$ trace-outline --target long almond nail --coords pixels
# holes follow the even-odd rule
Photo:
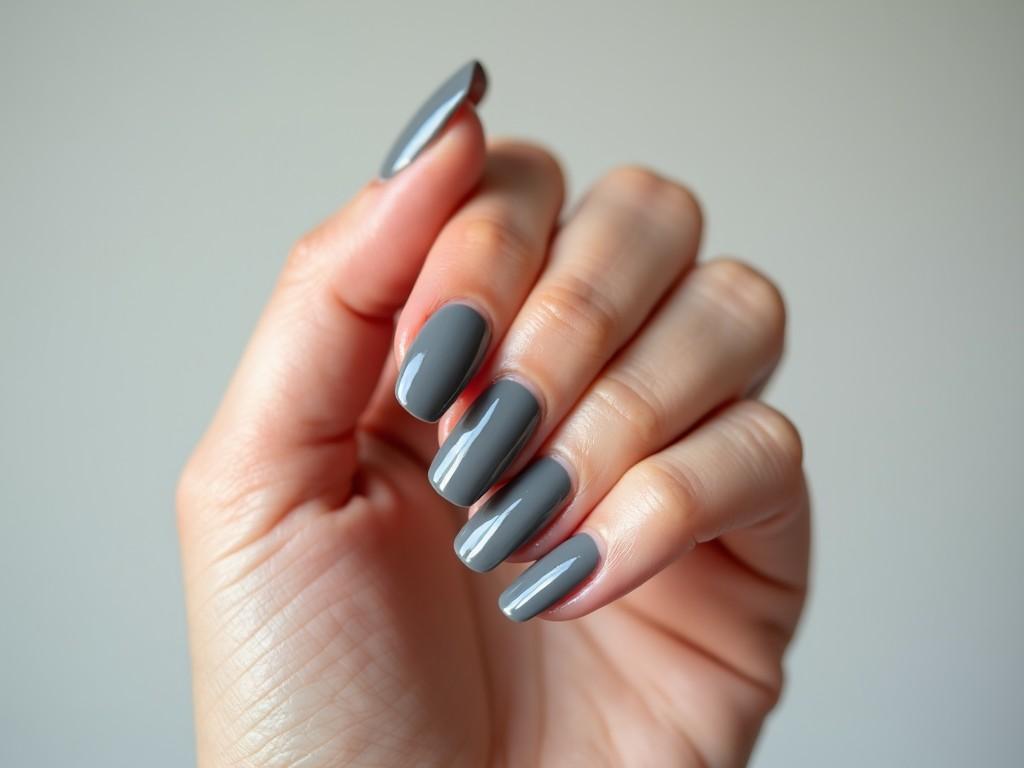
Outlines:
[[[380,178],[386,179],[390,178],[409,165],[443,129],[465,100],[475,104],[482,99],[487,87],[486,73],[479,61],[473,60],[464,65],[446,80],[421,106],[409,121],[391,147],[380,168]]]

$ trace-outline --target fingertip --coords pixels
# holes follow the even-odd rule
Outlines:
[[[413,164],[448,126],[466,104],[479,104],[487,89],[487,75],[481,63],[474,59],[461,66],[436,88],[415,112],[393,142],[382,163],[379,174],[382,179],[389,179]]]
[[[369,185],[373,214],[372,221],[363,222],[375,229],[384,229],[393,249],[404,241],[415,240],[418,257],[422,259],[446,220],[478,183],[482,175],[486,153],[483,127],[473,108],[465,105],[436,140],[406,169],[391,179],[375,179]],[[367,238],[377,233],[366,232]]]
[[[403,172],[388,180],[374,179],[366,185],[353,203],[322,227],[318,240],[322,254],[333,255],[336,268],[329,279],[349,296],[355,309],[364,314],[379,317],[394,313],[406,300],[428,250],[446,221],[477,184],[482,174],[485,150],[482,124],[468,105],[421,156]]]

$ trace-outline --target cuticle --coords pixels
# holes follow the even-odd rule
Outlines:
[[[595,531],[582,526],[571,534],[570,538],[577,535],[585,535],[589,537],[594,544],[598,552],[598,561],[593,570],[588,578],[588,582],[597,577],[594,575],[600,571],[606,559],[607,553],[607,547],[603,536],[601,536]]]
[[[557,616],[559,612],[573,606],[586,597],[596,588],[604,576],[604,567],[606,560],[606,553],[603,544],[603,538],[598,536],[594,531],[579,528],[565,540],[567,541],[574,536],[581,534],[587,535],[594,543],[598,551],[598,559],[593,569],[576,588],[571,595],[538,615],[548,615],[553,618]]]
[[[494,324],[489,312],[477,301],[471,298],[453,298],[438,304],[434,304],[426,314],[424,322],[420,326],[416,333],[411,339],[405,349],[400,350],[401,358],[396,362],[400,370],[409,349],[413,346],[423,329],[438,312],[448,306],[455,305],[467,306],[479,314],[484,320],[486,327],[486,341],[480,358],[483,358],[493,339],[493,332]]]
[[[475,311],[483,318],[487,327],[488,337],[488,344],[493,333],[494,324],[493,319],[482,303],[471,297],[461,297],[450,299],[436,306],[428,315],[428,319],[445,307],[452,305],[460,304],[466,306]]]
[[[573,464],[559,449],[554,449],[537,456],[538,460],[546,458],[552,459],[558,463],[566,473],[570,483],[570,488],[563,500],[561,507],[563,512],[569,508],[575,502],[578,489],[578,476]]]
[[[539,426],[544,420],[546,416],[546,403],[543,397],[533,383],[525,377],[513,371],[503,372],[499,371],[492,379],[488,385],[488,388],[493,385],[502,380],[507,380],[518,384],[528,391],[538,405],[538,412],[537,425]]]

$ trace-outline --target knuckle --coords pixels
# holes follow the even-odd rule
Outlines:
[[[561,185],[564,180],[561,164],[556,156],[548,149],[539,145],[522,141],[504,139],[496,142],[492,150],[492,156],[501,157],[507,157],[515,162],[523,164],[540,177],[547,180],[551,180]]]
[[[227,446],[218,441],[210,443],[207,435],[199,443],[179,474],[175,490],[176,516],[179,532],[183,533],[212,519],[215,514],[239,519],[247,513],[265,509],[266,467],[258,462],[254,463],[249,455],[250,449],[237,442]]]
[[[576,348],[581,348],[596,356],[604,357],[604,353],[614,342],[614,335],[619,322],[618,315],[609,302],[595,285],[581,278],[563,277],[538,291],[536,309],[540,316],[542,325],[555,331]]]
[[[666,183],[662,177],[651,169],[637,165],[623,165],[615,168],[607,172],[597,184],[599,190],[630,199],[648,200],[658,197]]]
[[[286,263],[286,269],[290,271],[300,271],[313,260],[316,248],[313,241],[313,237],[311,233],[307,233],[296,240],[289,251]]]
[[[677,225],[684,225],[689,230],[693,230],[695,224],[698,229],[703,219],[699,202],[692,192],[684,186],[671,180],[662,180],[662,184],[656,203],[656,210],[662,218]]]
[[[185,525],[193,510],[199,506],[201,500],[205,494],[205,484],[202,480],[196,468],[195,459],[191,458],[180,472],[175,490],[175,497],[177,521],[180,529]]]
[[[611,170],[599,183],[599,187],[627,202],[650,211],[660,218],[676,221],[700,223],[703,219],[700,205],[694,194],[686,187],[643,166],[627,165]]]
[[[609,172],[594,188],[614,206],[621,207],[626,213],[627,218],[653,234],[654,240],[681,260],[684,256],[688,262],[694,258],[703,220],[701,209],[696,197],[687,188],[642,166],[623,166]]]
[[[552,180],[560,187],[564,186],[564,173],[560,161],[552,152],[545,148],[537,145],[523,145],[527,152],[533,164],[536,165],[539,175]]]
[[[322,262],[323,247],[319,233],[315,230],[301,236],[293,245],[290,250],[280,279],[284,285],[301,285],[316,275],[318,264]]]
[[[453,238],[457,248],[464,252],[489,261],[496,258],[503,262],[525,267],[531,260],[532,247],[523,233],[514,226],[507,216],[496,212],[488,215],[478,214],[468,218],[456,225]]]
[[[759,401],[748,401],[745,405],[745,414],[750,436],[766,455],[774,459],[782,469],[799,471],[803,463],[804,452],[803,441],[799,431],[789,418],[777,410]]]
[[[706,285],[716,304],[742,322],[766,337],[772,345],[781,347],[785,332],[786,320],[786,309],[783,297],[777,286],[759,271],[744,262],[733,259],[718,259],[707,264],[702,270]]]
[[[290,250],[288,260],[290,264],[297,266],[302,266],[314,261],[318,258],[322,248],[320,235],[317,229],[304,234],[297,239]]]
[[[652,446],[660,444],[662,427],[661,409],[654,394],[641,378],[624,372],[609,372],[595,387],[594,392],[617,419],[624,423],[626,432],[635,443],[638,448],[648,452]]]
[[[675,516],[678,530],[683,532],[688,542],[688,549],[697,544],[697,533],[694,529],[702,494],[697,478],[678,465],[658,456],[647,459],[635,468],[640,474],[640,481],[645,489],[653,498],[658,508]]]

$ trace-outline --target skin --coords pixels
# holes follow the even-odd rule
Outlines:
[[[564,191],[556,162],[540,148],[510,142],[485,144],[478,117],[467,106],[428,150],[392,180],[370,182],[352,202],[296,245],[217,413],[182,474],[178,505],[192,652],[199,763],[204,766],[743,765],[783,686],[782,660],[804,603],[809,547],[809,513],[799,436],[787,419],[753,398],[782,352],[784,313],[778,292],[764,276],[733,260],[696,263],[701,216],[689,192],[645,169],[623,168],[606,175],[555,231]],[[496,609],[497,596],[523,566],[508,563],[487,574],[471,573],[453,555],[451,542],[467,514],[441,500],[428,486],[425,468],[459,415],[494,377],[508,373],[525,382],[542,402],[542,422],[512,474],[532,455],[555,454],[571,469],[573,502],[513,560],[533,560],[579,530],[593,535],[603,556],[595,575],[568,599],[528,624],[512,624]],[[431,312],[451,299],[468,299],[492,322],[493,340],[487,362],[438,426],[415,421],[393,399],[396,365]]]

